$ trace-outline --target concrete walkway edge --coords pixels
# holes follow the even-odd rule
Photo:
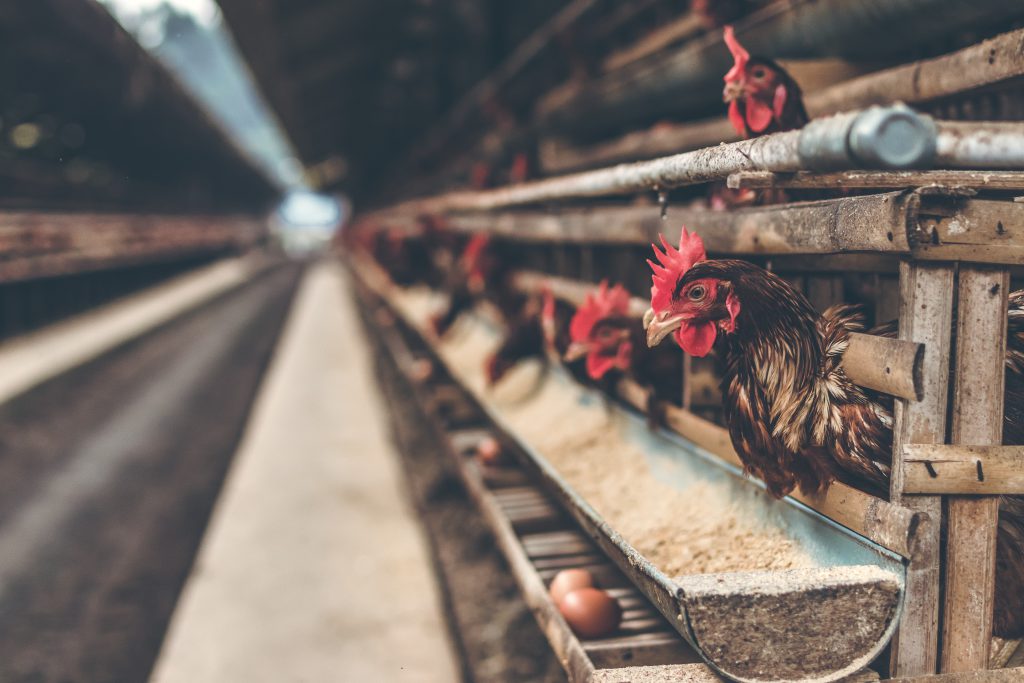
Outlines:
[[[334,262],[311,267],[303,283],[200,550],[199,557],[180,600],[151,681],[155,683],[378,681],[389,683],[454,683],[458,677],[424,538],[404,494],[398,460],[388,436],[385,409],[371,370],[371,360],[343,274]]]

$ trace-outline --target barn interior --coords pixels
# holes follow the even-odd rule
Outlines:
[[[436,681],[982,683],[1024,680],[1024,130],[1024,8],[994,0],[523,0],[43,0],[0,7],[0,681]]]

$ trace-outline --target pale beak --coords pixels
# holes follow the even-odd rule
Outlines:
[[[586,356],[590,350],[589,345],[583,342],[574,342],[569,345],[566,351],[563,358],[565,362],[574,362]]]
[[[647,345],[652,348],[658,345],[667,336],[680,327],[685,316],[681,315],[672,315],[668,310],[654,315],[652,309],[644,316],[644,324],[647,331]]]
[[[742,82],[727,82],[724,87],[723,94],[723,99],[725,103],[729,103],[742,97],[744,93],[744,88]]]

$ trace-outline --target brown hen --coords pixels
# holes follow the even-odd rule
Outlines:
[[[776,275],[748,262],[736,260],[707,260],[700,238],[683,230],[679,250],[666,244],[653,264],[652,307],[645,317],[649,345],[654,346],[670,334],[685,352],[701,357],[716,348],[725,367],[722,385],[725,416],[732,442],[747,471],[763,479],[770,494],[780,498],[798,487],[807,492],[818,492],[839,477],[887,491],[892,449],[892,398],[862,388],[850,381],[840,364],[851,333],[864,327],[856,309],[836,306],[821,316],[801,293]],[[1002,497],[997,547],[995,635],[1009,638],[1024,637],[1024,498]],[[1004,444],[1024,444],[1024,423],[1013,397],[1024,391],[1021,362],[1024,358],[1024,291],[1010,296],[1007,366],[1007,419],[1004,423]],[[893,325],[877,331],[892,334]]]

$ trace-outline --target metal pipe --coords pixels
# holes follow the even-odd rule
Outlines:
[[[1024,122],[1004,122],[979,124],[971,122],[943,122],[940,126],[937,144],[936,166],[942,168],[1015,169],[1024,168]]]
[[[947,168],[1024,168],[1024,124],[969,124],[940,122],[900,104],[887,107],[875,107],[816,120],[799,130],[780,133],[632,164],[626,164],[485,191],[460,191],[397,205],[396,211],[424,214],[457,211],[485,211],[499,208],[572,199],[637,193],[647,191],[662,192],[683,186],[721,180],[735,173],[750,171],[794,172],[800,170],[828,171],[866,169],[906,170],[931,168],[935,163]]]

